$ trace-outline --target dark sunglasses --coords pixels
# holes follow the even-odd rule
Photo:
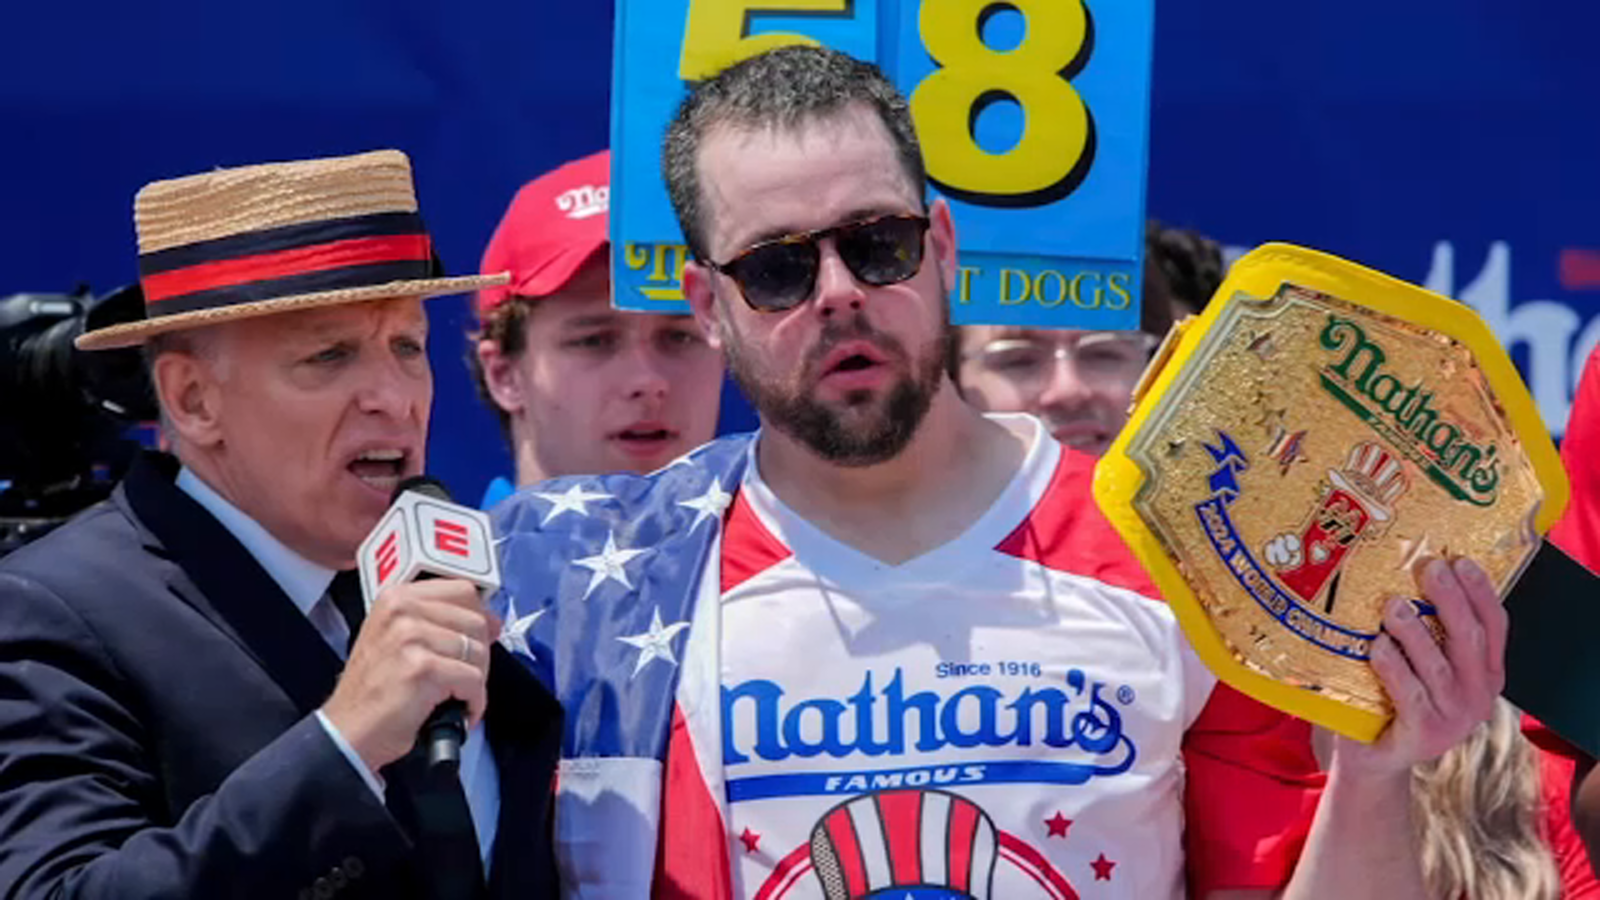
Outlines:
[[[813,293],[821,262],[820,241],[831,237],[841,260],[856,279],[873,287],[905,282],[919,271],[923,260],[924,237],[931,223],[927,216],[909,213],[884,215],[766,241],[753,246],[724,263],[705,261],[706,266],[735,280],[748,306],[759,312],[781,312],[803,304]]]

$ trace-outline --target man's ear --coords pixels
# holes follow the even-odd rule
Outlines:
[[[685,265],[682,276],[682,285],[692,313],[713,348],[723,350],[722,332],[716,308],[715,283],[715,273],[699,262],[691,261]]]
[[[953,287],[958,284],[957,278],[959,266],[957,251],[956,235],[951,212],[946,200],[941,197],[934,201],[929,211],[930,231],[935,258],[944,277],[944,283]]]
[[[192,446],[210,448],[222,443],[224,433],[221,428],[223,397],[215,366],[205,359],[187,352],[177,350],[160,353],[151,364],[151,377],[163,415],[168,425],[176,435]]]
[[[526,402],[523,383],[518,368],[519,357],[507,355],[497,342],[491,339],[482,339],[477,343],[476,351],[487,391],[497,406],[509,415],[515,415],[524,409]]]

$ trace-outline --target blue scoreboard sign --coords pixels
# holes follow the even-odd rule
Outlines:
[[[1098,329],[1137,329],[1141,279],[1153,0],[691,0],[618,0],[612,100],[612,239],[616,305],[647,311],[684,311],[679,277],[687,258],[659,169],[663,135],[687,85],[755,53],[793,43],[819,43],[876,63],[910,99],[933,191],[951,204],[962,250],[960,274],[951,292],[952,320],[959,324],[999,324]]]

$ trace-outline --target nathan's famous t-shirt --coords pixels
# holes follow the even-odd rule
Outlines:
[[[991,508],[954,541],[898,566],[883,564],[828,536],[785,507],[762,482],[753,460],[730,513],[722,547],[722,752],[736,898],[971,898],[1180,897],[1186,892],[1185,801],[1190,798],[1188,842],[1194,887],[1260,887],[1284,882],[1302,844],[1319,782],[1305,727],[1219,686],[1191,652],[1166,604],[1126,587],[1149,589],[1143,574],[1089,498],[1090,459],[1063,449],[1030,418],[996,417],[1010,427],[1033,432],[1027,460]]]

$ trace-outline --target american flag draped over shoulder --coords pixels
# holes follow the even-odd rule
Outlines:
[[[520,491],[493,511],[504,585],[490,603],[506,624],[501,643],[524,660],[558,697],[565,711],[563,757],[558,776],[556,838],[565,895],[600,898],[687,897],[714,900],[730,896],[722,777],[718,664],[719,587],[716,565],[722,517],[742,477],[753,435],[718,439],[649,476],[626,475],[562,478]]]

